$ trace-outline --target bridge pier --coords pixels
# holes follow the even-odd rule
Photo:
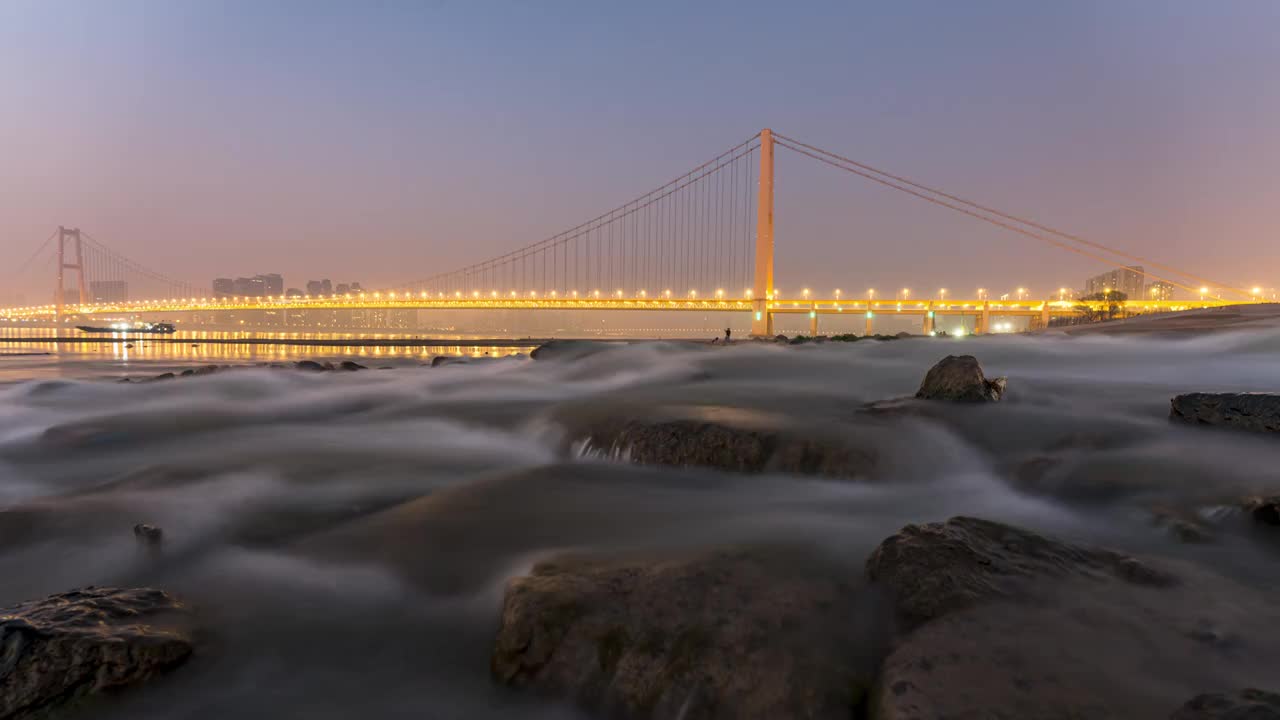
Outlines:
[[[810,319],[810,337],[818,337],[818,315],[816,302],[811,307],[809,315]]]
[[[866,314],[865,329],[864,336],[868,337],[874,335],[874,315],[869,302],[868,304]]]
[[[773,281],[774,259],[774,143],[771,130],[767,128],[760,132],[760,164],[758,190],[756,240],[753,297],[753,318],[751,334],[757,337],[770,337],[774,336],[772,318],[768,305],[774,293]]]
[[[769,309],[769,301],[762,299],[752,300],[753,314],[752,318],[751,335],[754,337],[774,337],[773,322],[773,315]]]
[[[1041,308],[1040,323],[1042,329],[1046,329],[1049,327],[1050,313],[1050,307],[1049,300],[1046,299],[1043,303]]]
[[[935,319],[934,312],[932,308],[932,303],[929,303],[926,309],[923,321],[923,334],[928,335],[934,332],[935,328]]]
[[[981,314],[975,326],[975,334],[986,334],[990,332],[990,308],[989,301],[984,301]]]

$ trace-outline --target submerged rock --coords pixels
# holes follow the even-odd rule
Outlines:
[[[1188,543],[1205,543],[1215,541],[1214,533],[1201,519],[1190,513],[1181,512],[1179,509],[1166,506],[1155,506],[1150,509],[1152,524],[1157,527],[1165,528],[1171,537],[1181,542]]]
[[[154,589],[87,588],[46,597],[0,611],[0,718],[20,718],[41,716],[80,697],[140,682],[184,662],[192,652],[191,640],[173,621],[186,613],[182,605],[165,592]]]
[[[1007,379],[1003,377],[987,380],[977,359],[969,355],[963,356],[947,356],[932,367],[926,375],[915,397],[921,399],[958,401],[967,402],[996,402],[1000,400],[1005,391]]]
[[[601,450],[611,457],[645,465],[693,466],[745,473],[776,472],[841,477],[867,476],[875,468],[877,458],[870,450],[838,442],[833,438],[819,438],[794,434],[783,429],[743,426],[705,419],[676,419],[634,420],[623,423],[605,423],[591,430],[588,436],[590,446]]]
[[[1175,396],[1171,401],[1170,419],[1181,422],[1232,428],[1257,432],[1280,432],[1280,394],[1254,393],[1191,393]]]
[[[536,566],[530,575],[512,580],[506,590],[501,623],[492,658],[492,673],[500,682],[570,699],[606,716],[664,719],[691,718],[845,719],[856,715],[864,702],[880,649],[875,647],[879,624],[871,607],[858,607],[859,595],[846,579],[850,573],[796,551],[735,550],[715,552],[689,558],[606,561],[570,557]]]
[[[318,362],[310,360],[302,360],[297,362],[293,365],[296,369],[315,372],[319,372],[331,369]]]
[[[133,535],[143,544],[149,546],[159,546],[163,540],[163,530],[159,527],[144,523],[138,523],[133,528]]]
[[[582,358],[624,343],[606,341],[584,340],[551,340],[533,349],[529,354],[532,359],[540,361],[570,361]]]
[[[342,361],[338,367],[342,370],[347,371],[356,371],[368,369],[366,366],[347,360],[349,361]]]
[[[448,356],[434,356],[431,361],[430,366],[434,368],[448,365],[467,364],[468,360],[464,357]]]
[[[1189,701],[1180,709],[1170,716],[1170,720],[1280,720],[1280,694],[1249,688],[1230,695],[1220,693],[1202,694]]]
[[[1246,498],[1243,503],[1243,507],[1255,523],[1262,526],[1280,526],[1280,495],[1275,496]]]

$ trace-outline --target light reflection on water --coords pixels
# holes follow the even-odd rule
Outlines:
[[[279,363],[304,359],[327,360],[352,360],[374,367],[428,363],[435,357],[498,357],[528,353],[535,344],[512,340],[513,344],[468,344],[466,340],[480,340],[479,336],[448,338],[422,338],[407,334],[381,334],[209,331],[181,331],[172,335],[121,334],[86,336],[84,342],[52,342],[54,338],[78,337],[66,331],[53,328],[0,328],[0,352],[0,382],[61,377],[99,377],[105,375],[128,376],[210,364],[250,365],[258,363]]]

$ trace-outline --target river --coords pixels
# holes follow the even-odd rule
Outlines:
[[[576,718],[575,710],[495,688],[488,665],[505,580],[551,553],[575,547],[603,551],[653,545],[695,547],[766,541],[808,541],[846,559],[854,573],[877,542],[906,524],[971,514],[1138,553],[1177,556],[1275,591],[1275,553],[1242,537],[1201,545],[1179,543],[1142,513],[1149,497],[1230,495],[1280,487],[1280,446],[1273,438],[1169,425],[1169,398],[1178,392],[1280,389],[1280,332],[1182,338],[1021,336],[913,339],[784,347],[743,342],[730,347],[660,342],[609,345],[580,357],[533,361],[525,348],[450,346],[380,348],[137,342],[135,347],[5,344],[0,353],[52,352],[0,360],[0,607],[87,584],[151,585],[175,592],[196,608],[203,631],[194,660],[162,680],[95,707],[94,718]],[[831,432],[859,432],[857,409],[867,402],[912,394],[931,364],[951,353],[975,354],[989,374],[1009,377],[1007,399],[993,406],[948,408],[944,420],[895,416],[878,422],[882,471],[870,482],[630,466],[575,452],[574,433],[602,410],[625,415],[671,405],[725,406],[766,411]],[[112,383],[205,364],[249,365],[303,358],[357,361],[386,371],[311,373],[257,366],[156,383]],[[1034,489],[1019,485],[1011,468],[1053,447],[1062,463]],[[160,557],[140,553],[130,528],[140,521],[164,527],[167,542]],[[436,353],[471,357],[467,365],[423,366]]]

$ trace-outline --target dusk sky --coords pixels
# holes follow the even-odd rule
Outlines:
[[[213,276],[281,272],[291,286],[317,276],[390,286],[536,241],[656,186],[768,126],[835,152],[1237,286],[1280,286],[1280,2],[1273,0],[822,2],[422,2],[0,0],[0,279],[61,224],[80,227],[146,265],[205,287]],[[778,284],[785,286],[950,289],[1075,287],[1105,266],[950,213],[779,149],[778,168]]]

